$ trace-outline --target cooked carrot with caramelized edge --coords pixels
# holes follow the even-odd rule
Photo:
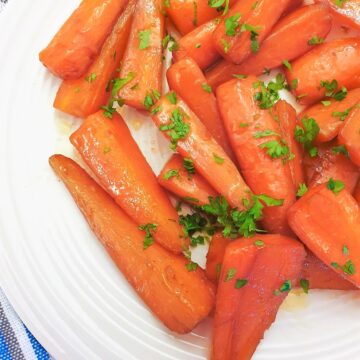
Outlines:
[[[130,0],[127,7],[118,20],[112,32],[105,42],[99,55],[90,66],[85,77],[71,80],[65,80],[61,85],[57,93],[54,103],[54,107],[71,115],[84,118],[99,110],[101,106],[105,104],[107,97],[108,99],[107,85],[115,73],[116,69],[119,65],[124,53],[131,26],[136,0]]]
[[[207,83],[205,78],[201,70],[194,60],[190,58],[184,58],[171,66],[167,72],[167,78],[170,89],[175,91],[187,104],[203,123],[207,128],[211,134],[223,148],[230,157],[234,160],[234,156],[227,137],[218,109],[216,99],[211,87]]]
[[[360,30],[360,0],[350,0],[340,1],[338,5],[335,0],[316,0],[317,2],[321,2],[325,3],[329,5],[334,16],[338,21],[347,26]]]
[[[328,183],[319,186],[310,190],[298,201],[293,206],[288,213],[288,218],[290,226],[303,243],[321,260],[335,271],[343,276],[358,287],[360,287],[360,244],[359,240],[360,234],[360,217],[359,206],[356,201],[344,187],[343,183],[335,179],[331,179]]]
[[[79,129],[72,134],[70,139],[72,143],[80,153],[86,163],[98,178],[101,184],[110,194],[121,208],[140,226],[144,226],[154,223],[153,234],[154,239],[168,250],[178,253],[182,252],[182,230],[178,223],[178,216],[176,211],[158,183],[154,174],[131,135],[129,130],[119,114],[114,114],[113,119],[109,119],[104,116],[102,110],[88,117],[87,117]]]
[[[201,69],[205,69],[215,62],[220,56],[217,51],[214,45],[213,40],[213,33],[219,23],[220,19],[216,18],[198,27],[186,35],[181,38],[178,42],[178,49],[173,52],[173,57],[175,61],[188,57],[192,58],[198,65]]]
[[[348,92],[346,97],[342,101],[338,101],[330,99],[326,99],[325,105],[321,102],[312,106],[304,111],[299,117],[301,119],[305,117],[312,118],[315,120],[319,127],[319,133],[316,138],[316,143],[324,143],[333,140],[338,134],[353,107],[360,104],[360,88],[356,88]]]
[[[332,22],[328,7],[322,4],[317,5],[311,5],[302,7],[286,16],[277,23],[269,36],[263,41],[258,52],[249,56],[244,62],[239,65],[234,64],[230,61],[223,60],[211,69],[206,75],[207,80],[211,86],[216,87],[222,83],[233,78],[234,74],[247,74],[260,75],[266,69],[271,69],[281,66],[284,60],[291,61],[312,49],[317,41],[322,41],[330,30]]]
[[[286,71],[288,83],[291,84],[296,81],[297,85],[293,90],[294,94],[298,97],[300,103],[307,105],[311,104],[323,98],[327,95],[339,98],[344,86],[349,90],[360,86],[360,37],[334,40],[318,46],[300,58],[291,63],[291,68]]]
[[[116,265],[149,308],[169,329],[178,333],[188,333],[203,319],[210,313],[214,304],[214,289],[212,284],[207,280],[203,271],[199,268],[190,272],[186,268],[186,259],[180,256],[169,253],[159,245],[154,243],[144,251],[143,246],[144,234],[139,230],[134,222],[120,209],[106,192],[80,167],[72,160],[61,155],[54,155],[49,159],[50,165],[66,186],[92,229]]]
[[[117,19],[124,8],[127,4],[127,0],[83,0],[78,7],[66,21],[45,49],[40,52],[39,57],[41,62],[54,74],[64,79],[75,79],[84,75],[86,71],[96,56],[100,51],[105,40],[111,31]]]
[[[126,79],[126,83],[120,90],[118,96],[122,98],[127,105],[140,109],[148,109],[156,99],[160,96],[162,89],[162,40],[164,36],[164,18],[161,0],[138,0],[136,6],[135,12],[127,47],[122,63],[120,78]]]
[[[226,249],[218,287],[216,302],[213,339],[212,360],[250,360],[265,332],[271,325],[275,319],[278,309],[288,293],[298,280],[306,253],[302,244],[290,238],[279,235],[259,235],[253,238],[237,240],[228,245]]]
[[[300,278],[308,281],[309,289],[319,289],[342,290],[353,290],[357,289],[353,284],[348,281],[341,275],[333,271],[330,267],[325,264],[309,251],[304,262]]]
[[[349,154],[351,160],[355,165],[360,166],[360,105],[354,108],[350,113],[344,125],[339,134],[339,138],[338,139],[340,144],[344,144]]]
[[[208,252],[206,258],[206,275],[208,279],[215,283],[218,282],[222,266],[224,256],[227,245],[229,245],[231,241],[230,239],[226,238],[220,233],[216,233],[212,238],[210,243]]]
[[[284,200],[281,206],[264,208],[264,216],[262,222],[266,230],[287,235],[292,233],[287,223],[286,214],[288,209],[295,201],[295,187],[293,182],[289,164],[293,156],[281,133],[281,129],[270,111],[260,109],[254,97],[258,90],[254,85],[259,81],[253,76],[240,80],[233,80],[223,84],[217,88],[217,97],[221,114],[233,148],[238,160],[241,172],[250,188],[256,195],[265,194],[273,198]]]
[[[203,205],[209,203],[209,197],[216,197],[217,194],[204,178],[197,173],[192,171],[188,172],[184,166],[184,160],[179,154],[174,154],[165,165],[158,177],[159,184],[169,191],[177,196],[181,199],[190,203],[193,205]]]
[[[214,41],[216,49],[224,58],[237,64],[241,63],[252,53],[258,52],[259,47],[277,21],[290,4],[292,0],[279,0],[275,2],[272,0],[259,0],[254,4],[254,0],[241,0],[236,3],[225,17],[220,23],[214,33]]]
[[[167,138],[171,140],[173,149],[178,151],[182,156],[192,160],[196,169],[216,192],[224,196],[232,207],[236,207],[240,210],[244,209],[244,199],[249,199],[251,195],[250,191],[236,167],[220,145],[219,145],[199,119],[179,96],[174,101],[170,93],[160,99],[152,110],[153,115],[152,117],[155,123]]]
[[[359,204],[360,204],[360,181],[359,181],[356,186],[354,192],[354,197]]]

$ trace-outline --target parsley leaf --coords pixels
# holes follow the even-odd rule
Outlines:
[[[345,99],[347,95],[348,92],[346,87],[342,87],[339,91],[338,88],[338,84],[337,80],[333,79],[331,82],[327,81],[321,81],[320,84],[321,87],[325,88],[326,91],[325,94],[327,97],[331,97],[335,99],[337,101],[341,101]]]
[[[138,35],[139,37],[139,49],[142,50],[146,49],[149,47],[150,41],[151,29],[147,29],[145,30],[141,30]]]
[[[283,60],[283,62],[282,62],[285,67],[290,71],[292,71],[292,67],[289,61],[287,60]]]
[[[173,177],[177,177],[178,179],[179,175],[179,171],[176,169],[172,169],[168,170],[164,175],[163,178],[166,180],[168,180],[172,178]]]
[[[344,4],[349,0],[334,0],[332,1],[336,4],[335,5],[341,8],[343,8]]]
[[[208,93],[212,93],[212,87],[209,85],[205,83],[201,84],[203,90]]]
[[[310,285],[309,280],[305,279],[301,278],[303,279],[300,279],[300,285],[302,288],[305,294],[308,294]]]
[[[224,282],[228,282],[234,278],[236,274],[237,271],[236,268],[229,268],[227,272],[226,276],[224,280]]]
[[[198,264],[192,261],[188,262],[185,266],[186,268],[189,272],[196,271],[196,270],[198,266]]]
[[[91,83],[95,81],[97,77],[97,75],[98,74],[94,73],[89,74],[91,75],[85,76],[85,81],[88,81],[86,82]]]
[[[259,31],[260,31],[262,27],[260,26],[254,26],[249,24],[243,23],[241,27],[241,32],[249,31],[250,33],[251,46],[251,50],[253,53],[257,53],[259,51],[260,45],[257,39],[259,35]]]
[[[235,13],[234,15],[229,17],[225,19],[225,32],[227,36],[233,37],[239,32],[240,28],[239,19],[241,18],[241,14],[239,13]]]
[[[271,140],[258,145],[262,149],[266,149],[266,153],[272,158],[274,159],[278,159],[280,158],[284,159],[289,156],[289,148],[283,140],[277,141],[279,140]]]
[[[146,249],[153,244],[154,241],[153,237],[153,233],[156,232],[158,225],[153,223],[149,223],[147,224],[141,225],[140,224],[139,229],[145,231],[145,236],[143,246],[144,249]]]
[[[339,146],[334,146],[332,149],[332,153],[337,154],[342,154],[347,157],[349,157],[349,154],[347,149],[345,145],[337,145]]]
[[[265,245],[264,241],[260,240],[255,240],[254,243],[255,246],[261,248],[265,246]]]
[[[331,177],[327,183],[327,188],[332,191],[335,195],[339,194],[345,187],[345,186],[343,182],[339,180],[335,180],[332,178]]]
[[[277,296],[281,294],[281,293],[288,292],[290,291],[292,287],[291,282],[291,280],[286,280],[281,286],[279,290],[275,290],[274,293]]]
[[[193,161],[189,158],[184,158],[183,161],[183,166],[185,170],[186,170],[189,175],[191,175],[195,174],[195,167]]]
[[[215,163],[219,164],[223,164],[224,163],[224,159],[217,155],[218,154],[213,153],[213,158],[215,162]]]
[[[254,98],[258,102],[260,109],[268,109],[272,107],[280,98],[279,91],[287,87],[285,79],[283,74],[279,73],[276,77],[275,81],[270,81],[267,86],[263,81],[254,82],[253,88],[261,90],[259,92],[255,93]]]
[[[299,187],[296,194],[297,197],[301,197],[307,193],[308,189],[305,183],[301,183],[300,182]]]
[[[176,105],[177,103],[177,97],[176,92],[172,91],[170,92],[169,92],[166,96],[168,100],[169,100],[171,104]]]
[[[321,37],[319,37],[316,35],[314,36],[308,41],[308,45],[314,46],[312,45],[318,45],[324,43],[325,39]]]
[[[237,279],[235,283],[235,288],[238,289],[239,289],[245,286],[248,282],[248,280],[244,279]]]
[[[208,3],[211,8],[213,8],[217,9],[218,12],[223,11],[223,15],[225,15],[228,13],[229,9],[229,0],[209,0]]]
[[[319,133],[320,129],[314,118],[305,117],[301,120],[303,127],[296,125],[294,136],[296,141],[303,144],[305,150],[309,152],[310,156],[313,157],[317,156],[318,150],[313,144],[314,141]]]

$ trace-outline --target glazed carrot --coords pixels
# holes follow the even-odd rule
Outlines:
[[[287,9],[284,11],[283,16],[283,17],[295,10],[302,5],[303,5],[304,1],[302,0],[292,0],[289,5]]]
[[[319,126],[320,130],[316,138],[316,142],[319,143],[327,142],[333,140],[337,136],[343,125],[351,109],[358,104],[360,104],[360,88],[349,91],[345,99],[341,101],[327,100],[326,106],[321,102],[312,106],[304,111],[299,117],[301,119],[305,117],[313,118]]]
[[[243,201],[251,196],[250,191],[234,164],[203,124],[182,99],[178,96],[176,101],[171,101],[168,95],[162,97],[152,110],[153,114],[152,119],[166,137],[172,141],[172,148],[177,150],[182,156],[192,160],[196,169],[216,192],[224,196],[232,207],[236,207],[240,210],[245,208]]]
[[[190,58],[184,58],[171,66],[167,72],[167,78],[170,89],[174,90],[187,104],[203,123],[215,139],[223,148],[230,157],[234,160],[234,156],[227,137],[218,109],[215,96],[211,89],[208,85],[204,76],[201,70],[194,60]]]
[[[329,5],[334,16],[338,21],[347,26],[360,30],[360,0],[349,0],[343,1],[339,4],[332,0],[315,0],[318,2],[323,2]]]
[[[331,29],[331,16],[329,12],[328,7],[322,4],[312,5],[302,7],[281,19],[274,27],[271,33],[263,42],[258,52],[249,56],[246,61],[239,65],[234,64],[230,61],[223,60],[213,67],[206,75],[207,80],[211,86],[216,87],[222,83],[233,78],[233,74],[247,74],[260,75],[266,69],[272,69],[281,66],[284,60],[291,61],[296,58],[311,50],[314,46],[309,44],[310,39],[320,39],[325,37]]]
[[[178,196],[179,198],[189,202],[193,205],[195,200],[195,205],[203,205],[209,203],[209,197],[216,197],[217,194],[211,186],[198,173],[190,174],[184,169],[184,160],[179,154],[174,154],[165,165],[158,177],[159,184],[172,193]]]
[[[359,181],[356,186],[354,192],[354,197],[359,204],[360,202],[360,181]]]
[[[45,49],[40,52],[39,57],[41,62],[54,74],[64,79],[75,79],[84,75],[86,71],[100,50],[106,38],[109,34],[121,12],[127,4],[127,0],[83,0],[78,7],[66,21]]]
[[[278,309],[290,290],[298,280],[306,253],[302,244],[290,238],[278,235],[261,235],[250,239],[239,239],[228,245],[226,249],[218,287],[216,302],[213,337],[212,360],[250,360],[265,332],[271,325],[275,319]]]
[[[260,109],[254,97],[257,91],[253,85],[259,81],[254,77],[248,77],[247,79],[233,80],[223,84],[217,88],[217,97],[221,114],[233,148],[238,160],[242,174],[251,189],[256,195],[265,194],[273,198],[283,200],[283,206],[269,207],[265,208],[262,222],[266,230],[277,233],[286,234],[291,233],[287,223],[286,216],[287,210],[295,201],[295,189],[290,170],[289,163],[291,161],[289,148],[284,143],[279,126],[270,111]],[[270,145],[281,149],[281,154],[270,154]]]
[[[338,139],[340,144],[344,144],[349,154],[351,160],[355,165],[360,166],[360,105],[352,110],[349,115],[342,129],[339,134],[339,138]]]
[[[185,258],[169,253],[159,245],[154,243],[144,251],[143,246],[144,236],[133,221],[120,209],[106,192],[80,167],[70,159],[60,155],[54,155],[49,160],[50,164],[55,172],[63,181],[97,237],[122,273],[138,294],[151,310],[170,330],[180,333],[186,333],[192,330],[212,310],[214,302],[214,288],[200,268],[190,272],[185,268],[186,262]]]
[[[234,63],[238,64],[245,60],[250,54],[258,52],[259,46],[269,33],[274,25],[288,7],[292,0],[279,0],[275,2],[272,0],[261,0],[257,1],[255,6],[253,0],[241,0],[236,3],[225,17],[220,23],[216,29],[213,36],[216,49],[224,58]],[[232,24],[231,29],[228,23]]]
[[[212,37],[213,33],[221,19],[217,18],[206,23],[198,27],[186,35],[181,38],[178,42],[178,50],[173,53],[173,57],[175,61],[188,57],[192,58],[198,65],[201,69],[205,69],[215,62],[220,56],[215,48]]]
[[[104,116],[102,110],[85,119],[79,129],[72,134],[70,140],[80,153],[86,163],[98,178],[101,184],[109,193],[117,203],[138,225],[155,224],[154,239],[167,249],[177,253],[182,252],[182,231],[178,223],[178,214],[171,204],[165,193],[157,182],[156,178],[130,133],[126,125],[120,116],[115,113],[112,120]]]
[[[216,233],[212,238],[210,243],[208,252],[206,258],[206,275],[208,279],[217,284],[219,278],[222,266],[224,256],[227,245],[231,243],[230,239],[224,237],[221,233]]]
[[[335,40],[318,46],[314,49],[292,63],[291,70],[286,71],[288,82],[290,84],[297,80],[297,88],[292,90],[301,103],[307,105],[311,104],[325,97],[326,89],[323,82],[328,82],[329,86],[336,79],[338,87],[334,90],[335,92],[345,87],[349,90],[360,86],[360,37],[355,38],[348,38]]]
[[[283,137],[288,145],[291,154],[294,154],[294,158],[289,162],[290,171],[292,176],[293,183],[296,189],[298,189],[299,185],[305,182],[304,176],[303,165],[303,154],[298,142],[294,139],[294,134],[297,122],[297,118],[295,109],[288,103],[284,100],[280,100],[275,104],[274,108],[274,112],[275,116],[277,116]]]
[[[360,215],[359,206],[356,201],[346,189],[341,190],[341,184],[334,180],[314,188],[309,191],[289,210],[288,215],[289,224],[293,230],[305,245],[321,260],[339,274],[358,287],[360,287],[360,262],[359,258],[360,248],[360,244],[358,240],[360,235]]]
[[[151,97],[156,98],[162,89],[162,40],[164,36],[164,16],[162,12],[162,0],[138,0],[136,6],[134,18],[126,51],[123,59],[123,63],[120,74],[120,78],[128,79],[127,83],[121,88],[118,95],[122,98],[127,105],[140,109],[148,109],[151,105]]]
[[[57,93],[54,103],[54,107],[71,115],[84,118],[100,109],[101,105],[104,105],[108,96],[106,89],[108,83],[113,76],[123,56],[129,34],[136,1],[137,0],[130,0],[125,10],[119,18],[111,33],[105,42],[99,55],[90,66],[85,76],[79,79],[65,80],[61,85]]]

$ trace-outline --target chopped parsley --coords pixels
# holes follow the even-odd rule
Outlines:
[[[236,268],[229,268],[227,272],[226,276],[224,280],[224,282],[228,282],[234,278],[236,274],[237,271]]]
[[[342,249],[343,256],[344,255],[346,256],[349,255],[349,250],[348,246],[344,245]]]
[[[351,260],[347,260],[345,264],[342,266],[341,266],[336,262],[332,262],[331,265],[333,267],[336,269],[341,269],[345,274],[350,275],[354,275],[356,271],[355,266]]]
[[[332,103],[332,102],[328,100],[325,100],[320,102],[324,105],[323,106],[327,107],[331,105]]]
[[[300,285],[303,290],[305,294],[308,294],[310,285],[309,282],[309,280],[303,278],[301,279],[300,280]]]
[[[337,111],[332,113],[332,116],[335,117],[339,117],[340,122],[341,121],[345,121],[348,116],[354,107],[354,106],[351,107],[343,111]],[[356,104],[355,106],[357,106]]]
[[[260,240],[255,240],[254,243],[255,246],[261,248],[265,246],[265,245],[264,241]]]
[[[147,92],[143,102],[143,104],[146,110],[150,110],[150,108],[154,105],[156,101],[160,99],[161,95],[157,90],[152,90],[151,92],[149,91]]]
[[[324,43],[325,39],[321,37],[319,37],[316,35],[314,36],[308,41],[308,45],[314,46],[315,45],[319,45],[323,43]]]
[[[280,288],[274,291],[274,294],[277,296],[281,294],[281,293],[288,292],[290,291],[292,287],[291,282],[291,280],[286,280],[280,287]]]
[[[287,60],[283,60],[283,62],[282,62],[285,67],[290,71],[292,71],[292,67],[289,61]]]
[[[229,52],[230,48],[230,43],[224,39],[221,39],[221,42],[223,46],[224,53],[227,54]]]
[[[169,100],[171,104],[176,105],[177,103],[177,96],[175,92],[174,91],[170,91],[172,92],[169,92],[166,96],[168,100]]]
[[[179,46],[175,39],[169,34],[166,34],[164,38],[162,40],[162,45],[163,49],[169,48],[167,49],[171,52],[178,50]]]
[[[202,83],[201,85],[203,90],[208,93],[212,93],[212,87],[209,85],[205,83]]]
[[[241,32],[249,31],[250,33],[251,47],[250,45],[252,53],[256,53],[259,51],[260,45],[258,41],[259,31],[261,30],[261,26],[254,26],[249,24],[243,23],[241,27]]]
[[[223,11],[223,13],[221,14],[225,15],[228,13],[229,9],[229,0],[209,0],[209,2],[208,3],[211,8],[215,8],[216,10],[220,12]]]
[[[88,81],[86,82],[91,83],[95,81],[97,77],[97,74],[96,73],[92,73],[89,75],[85,76],[85,81]]]
[[[235,286],[236,289],[239,289],[245,286],[246,284],[247,286],[248,280],[244,279],[236,279]]]
[[[219,164],[223,164],[224,163],[224,159],[219,156],[215,153],[213,153],[213,158],[215,162],[215,163]]]
[[[314,141],[319,133],[320,129],[314,118],[305,117],[301,120],[303,127],[297,125],[295,129],[295,133],[294,134],[295,140],[303,145],[305,150],[308,151],[310,156],[313,157],[317,156],[319,150],[313,145]]]
[[[290,157],[290,152],[289,148],[286,144],[286,142],[282,139],[280,140],[271,140],[263,143],[258,146],[262,149],[266,149],[266,152],[271,158],[276,159],[280,159],[280,158],[285,160]]]
[[[198,24],[198,9],[197,2],[195,1],[193,1],[194,15],[193,21],[193,25],[196,27]]]
[[[307,193],[308,189],[305,183],[300,183],[296,194],[297,197],[301,197]]]
[[[262,81],[258,81],[253,84],[253,88],[261,90],[259,92],[255,93],[254,97],[258,104],[261,109],[268,109],[272,107],[280,98],[279,91],[287,87],[285,79],[283,74],[279,73],[276,77],[275,81],[270,81],[267,85]]]
[[[331,177],[327,183],[327,189],[331,190],[335,195],[337,195],[345,188],[345,184],[341,181],[339,180],[335,180],[332,178]]]
[[[192,261],[189,261],[185,266],[188,271],[191,272],[196,271],[196,270],[198,266],[198,264]]]
[[[108,146],[105,146],[103,150],[103,153],[106,154],[110,152],[111,150],[112,149]]]
[[[151,29],[145,29],[147,30],[143,30],[139,31],[138,38],[139,36],[139,49],[142,50],[146,49],[149,47],[150,41]]]
[[[224,23],[225,25],[225,32],[227,36],[234,37],[240,30],[240,26],[239,21],[241,17],[241,14],[239,13],[235,13],[234,15],[227,18],[226,18]]]
[[[347,157],[349,157],[349,154],[347,149],[345,145],[340,145],[332,147],[332,153],[337,154],[342,154]]]
[[[183,161],[183,166],[185,170],[186,170],[189,175],[191,175],[195,174],[195,167],[193,161],[189,158],[184,158]]]
[[[168,170],[164,175],[163,178],[166,180],[168,180],[172,178],[173,177],[177,177],[178,179],[179,175],[179,171],[176,169],[172,169]]]
[[[153,244],[154,240],[153,237],[153,233],[156,232],[158,225],[153,223],[149,223],[147,224],[141,225],[140,224],[139,229],[145,231],[145,236],[143,244],[143,248],[146,249]]]
[[[343,8],[344,4],[349,0],[334,0],[332,1],[336,4],[335,5],[341,8]]]
[[[320,83],[320,87],[325,88],[325,96],[333,98],[337,101],[341,101],[345,99],[347,95],[348,92],[346,87],[342,87],[339,91],[338,88],[338,84],[337,80],[333,79],[331,82],[327,81],[321,81]]]
[[[296,90],[298,86],[298,79],[293,79],[291,83],[291,88],[294,90]]]
[[[248,75],[242,74],[232,74],[233,77],[237,79],[244,79],[248,77]]]

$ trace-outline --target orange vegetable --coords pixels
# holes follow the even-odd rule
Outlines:
[[[348,38],[335,40],[318,46],[300,58],[292,62],[292,69],[286,71],[287,81],[291,84],[296,78],[298,83],[297,87],[293,91],[301,103],[307,105],[311,104],[325,97],[326,88],[321,86],[321,81],[327,81],[330,83],[335,79],[338,83],[338,89],[345,87],[349,90],[360,86],[360,37]]]
[[[343,127],[340,132],[339,137],[339,143],[344,144],[349,154],[351,160],[355,165],[360,166],[360,105],[352,110],[349,115]]]
[[[264,216],[262,222],[266,230],[277,233],[286,234],[291,233],[287,223],[286,216],[287,210],[295,201],[295,189],[289,165],[290,159],[290,151],[283,156],[269,155],[270,148],[267,148],[265,144],[276,144],[285,150],[280,128],[273,115],[270,111],[260,109],[254,97],[258,90],[252,85],[258,81],[255,77],[248,77],[247,79],[233,80],[223,84],[217,88],[217,97],[220,111],[243,176],[251,189],[256,195],[265,194],[276,199],[283,199],[283,206],[268,207],[263,210]]]
[[[213,36],[216,49],[224,58],[237,64],[242,63],[250,54],[258,52],[258,47],[270,32],[274,25],[288,7],[292,0],[280,0],[276,1],[270,0],[261,0],[257,1],[254,7],[254,0],[241,0],[236,3],[225,17],[220,23],[216,29]],[[229,29],[228,22],[230,21],[235,24],[234,29]],[[243,28],[244,24],[250,25],[250,28]]]
[[[227,245],[231,243],[230,239],[226,238],[220,233],[216,233],[212,238],[210,243],[209,248],[206,259],[207,259],[206,264],[206,275],[208,279],[217,284],[220,274],[222,265],[225,252]]]
[[[318,2],[323,2],[329,5],[334,16],[338,21],[347,26],[360,30],[360,0],[347,0],[342,2],[342,6],[338,6],[335,1],[331,0],[315,0]]]
[[[164,135],[173,141],[173,146],[182,156],[190,159],[194,162],[195,168],[203,177],[215,191],[224,196],[232,207],[238,207],[239,210],[244,208],[243,200],[250,198],[250,190],[244,181],[236,167],[229,157],[198,118],[179,96],[176,103],[172,103],[167,96],[163,96],[152,110],[154,114],[152,118],[157,126],[163,131]]]
[[[360,217],[359,206],[356,201],[346,189],[341,190],[332,183],[334,190],[330,190],[328,184],[324,184],[310,190],[289,210],[288,215],[289,224],[293,230],[306,246],[321,260],[339,274],[358,287],[360,287],[360,244],[358,240],[360,236]]]
[[[227,137],[218,109],[215,96],[210,87],[208,87],[206,80],[201,70],[198,66],[195,61],[190,58],[184,58],[171,66],[167,72],[167,78],[170,89],[174,90],[188,105],[199,118],[207,128],[211,134],[223,148],[230,157],[234,160],[234,156]]]
[[[206,75],[207,80],[211,86],[216,87],[222,83],[233,78],[233,74],[247,74],[260,75],[266,69],[272,69],[281,66],[284,60],[291,61],[307,52],[314,47],[307,42],[315,36],[319,38],[324,38],[328,33],[331,27],[331,16],[329,12],[328,7],[322,4],[314,5],[304,6],[284,17],[275,25],[270,35],[262,43],[258,52],[249,56],[244,62],[239,65],[234,64],[230,61],[223,60],[214,66]]]
[[[287,9],[284,11],[283,16],[283,17],[287,15],[289,13],[295,10],[299,7],[303,5],[304,1],[302,0],[292,0],[289,5]]]
[[[86,163],[98,178],[101,184],[109,193],[123,210],[139,225],[156,224],[157,226],[153,234],[155,240],[167,249],[177,253],[181,253],[183,242],[180,236],[184,233],[178,223],[178,215],[165,193],[157,182],[156,178],[130,133],[125,123],[119,115],[114,114],[113,119],[107,119],[100,110],[86,119],[79,129],[72,134],[70,140],[80,153]]]
[[[75,79],[80,77],[84,74],[99,52],[106,38],[111,31],[117,19],[128,2],[125,0],[83,0],[78,7],[66,21],[45,49],[40,52],[39,57],[41,62],[54,74],[64,79]]]
[[[298,281],[304,259],[306,254],[302,244],[290,238],[278,235],[259,235],[253,238],[240,239],[229,244],[226,249],[217,292],[213,338],[212,360],[250,360],[265,332],[275,320],[277,311],[290,289]]]
[[[198,65],[202,70],[208,67],[212,64],[220,57],[214,45],[212,36],[220,20],[221,19],[217,18],[206,23],[198,27],[186,35],[181,38],[178,42],[178,50],[173,53],[173,57],[174,61],[178,61],[184,58],[189,57],[193,59]]]
[[[84,118],[100,109],[101,105],[104,105],[109,95],[106,90],[109,80],[114,76],[115,70],[119,65],[124,53],[131,26],[136,0],[130,0],[127,7],[118,20],[114,27],[112,32],[105,42],[99,55],[94,61],[87,71],[86,77],[77,79],[66,80],[62,83],[57,93],[54,103],[54,107],[71,115]]]
[[[341,101],[329,100],[332,103],[325,106],[321,102],[312,106],[304,111],[299,117],[301,119],[306,116],[315,119],[320,129],[319,133],[316,139],[317,143],[327,142],[334,139],[337,136],[343,125],[351,108],[360,103],[360,88],[358,88],[353,90],[349,91],[345,99]]]
[[[120,77],[124,79],[128,79],[127,83],[121,88],[118,95],[122,98],[127,105],[140,109],[146,109],[151,105],[145,105],[145,98],[149,96],[155,99],[162,90],[162,40],[164,36],[164,16],[162,10],[162,0],[138,0],[136,6],[134,18],[126,51],[122,63]]]
[[[175,153],[165,165],[158,177],[159,184],[172,193],[176,195],[181,199],[194,205],[203,205],[209,202],[208,197],[216,197],[217,194],[204,178],[197,173],[190,175],[185,169],[183,164],[185,160],[179,155]]]
[[[190,273],[185,267],[186,263],[185,258],[169,253],[158,244],[154,244],[145,250],[143,248],[143,234],[126,214],[121,210],[104,190],[81,168],[73,161],[61,155],[55,155],[50,158],[50,165],[65,184],[92,229],[116,265],[138,294],[151,310],[169,329],[178,333],[188,333],[203,319],[209,314],[213,307],[214,301],[214,289],[212,284],[208,281],[200,267]]]
[[[310,189],[326,182],[331,178],[340,180],[345,183],[345,188],[352,194],[354,190],[360,175],[359,170],[344,154],[335,152],[339,149],[335,143],[331,143],[329,144],[323,145],[318,148],[318,156],[312,158],[306,154],[305,159],[305,166],[307,170],[307,182]]]
[[[360,202],[360,180],[357,184],[356,188],[355,186],[354,197],[359,204]]]

